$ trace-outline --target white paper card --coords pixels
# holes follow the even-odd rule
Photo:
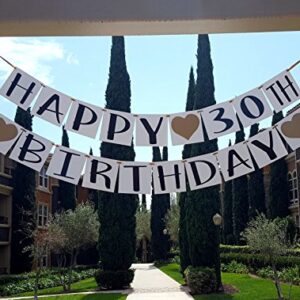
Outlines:
[[[32,102],[37,95],[42,86],[38,80],[19,69],[17,67],[10,75],[9,77],[3,85],[0,90],[0,95],[6,98],[25,110],[29,108]]]
[[[249,149],[259,168],[261,168],[272,163],[277,160],[288,154],[286,149],[276,129],[269,129],[261,132],[249,139],[247,142]]]
[[[20,137],[16,143],[10,155],[11,159],[24,165],[39,172],[42,168],[52,148],[53,144],[52,142],[30,131],[25,130]]]
[[[255,170],[252,161],[247,145],[243,142],[237,144],[219,151],[217,156],[222,173],[225,181],[226,181],[242,176],[251,172]]]
[[[293,150],[295,150],[300,147],[300,109],[298,109],[292,113],[288,115],[276,125],[276,127],[282,136],[291,148]]]
[[[190,112],[175,114],[170,115],[169,120],[170,118],[170,125],[169,123],[170,128],[172,143],[174,145],[180,145],[187,144],[196,143],[204,141],[202,126],[201,121],[201,117],[199,113],[190,111]]]
[[[103,113],[101,108],[97,106],[81,101],[74,101],[71,108],[65,127],[69,131],[81,134],[88,137],[95,138],[97,134],[102,116]]]
[[[160,162],[162,163],[156,162],[153,166],[153,176],[154,194],[162,194],[169,193],[186,191],[186,182],[184,164],[182,161],[171,161],[167,162]]]
[[[299,87],[290,72],[284,71],[270,80],[263,84],[263,90],[273,107],[276,112],[280,111],[284,108],[288,106],[300,98],[300,91]]]
[[[70,97],[53,89],[49,87],[43,87],[39,95],[38,96],[34,106],[32,110],[32,114],[53,124],[57,126],[61,126],[70,107],[72,103],[72,101]]]
[[[119,185],[118,192],[128,194],[151,194],[152,171],[152,167],[148,163],[138,162],[122,162],[120,166],[119,175]]]
[[[0,114],[0,152],[4,155],[8,154],[7,153],[11,148],[22,132],[21,128],[19,125]]]
[[[125,145],[130,146],[132,142],[133,138],[134,122],[134,118],[132,114],[123,112],[106,110],[103,115],[103,119],[101,129],[100,139],[105,142]]]
[[[86,159],[85,154],[63,146],[58,146],[55,150],[47,170],[47,175],[73,184],[77,184],[80,178]]]
[[[88,188],[100,190],[108,192],[114,192],[116,184],[118,173],[119,165],[117,161],[101,157],[91,156],[87,159],[85,171],[83,177],[83,181],[82,186]]]
[[[168,146],[168,118],[163,115],[140,115],[136,117],[136,133],[135,142],[136,146]]]
[[[266,98],[261,89],[256,88],[238,97],[233,100],[233,105],[235,109],[240,120],[244,127],[247,127],[271,116],[272,116],[273,112]]]
[[[241,130],[233,107],[229,102],[224,102],[222,103],[205,108],[201,113],[201,114],[206,131],[210,140],[217,138],[217,137],[232,133]]]
[[[208,155],[204,155],[192,158],[186,160],[185,165],[186,170],[190,188],[192,190],[200,189],[203,188],[216,185],[221,184],[222,181],[217,160],[215,155],[211,154],[206,154]]]

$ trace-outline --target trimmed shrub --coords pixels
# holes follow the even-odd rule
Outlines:
[[[222,271],[224,272],[240,274],[248,274],[249,272],[249,271],[246,265],[242,264],[243,263],[238,263],[238,262],[234,260],[227,264],[222,264]]]
[[[260,254],[232,253],[221,253],[220,258],[221,256],[221,262],[225,264],[228,264],[234,260],[239,263],[245,264],[248,268],[254,271],[256,271],[259,269],[264,268],[269,266],[268,257],[265,256]],[[300,257],[286,256],[282,256],[277,259],[276,264],[276,265],[279,270],[285,268],[292,267],[300,264]]]
[[[195,267],[189,266],[184,272],[186,282],[190,289],[192,294],[206,294],[214,292],[217,290],[217,282],[215,270],[211,268],[199,267]]]
[[[99,287],[103,289],[110,289],[108,290],[117,289],[123,289],[129,287],[131,282],[133,281],[134,275],[134,270],[130,269],[131,270],[119,271],[111,271],[97,270],[95,274],[95,279]]]

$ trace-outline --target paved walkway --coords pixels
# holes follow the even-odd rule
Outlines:
[[[127,300],[152,300],[156,299],[169,300],[190,300],[194,298],[184,291],[179,284],[157,268],[152,265],[154,264],[135,264],[131,267],[136,270],[134,280],[132,284],[133,291],[128,295]]]

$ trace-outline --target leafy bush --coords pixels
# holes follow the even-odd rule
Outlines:
[[[286,268],[281,271],[280,275],[280,279],[285,282],[293,284],[299,285],[300,281],[300,270],[299,266],[296,266],[292,268]]]
[[[119,271],[111,271],[97,270],[95,274],[95,279],[97,283],[100,288],[109,289],[121,289],[129,287],[131,282],[133,281],[134,275],[134,270],[129,269],[131,270]]]
[[[0,277],[0,296],[8,296],[27,292],[34,291],[35,281],[35,272],[31,272],[18,275],[5,275]],[[65,272],[65,269],[48,269],[42,270],[41,276],[39,282],[39,289],[43,289],[48,288],[59,286],[61,285],[61,273]],[[95,269],[87,269],[87,267],[77,267],[72,272],[72,282],[76,282],[88,278],[93,277],[95,273]]]
[[[259,269],[264,268],[269,266],[268,257],[260,254],[232,253],[221,253],[220,258],[221,256],[221,262],[225,264],[229,264],[230,262],[234,260],[238,262],[239,263],[245,264],[249,269],[253,271],[257,271]],[[276,259],[276,265],[278,269],[281,269],[295,266],[296,265],[300,265],[300,257],[286,256],[281,256]]]
[[[244,274],[248,274],[249,272],[249,271],[246,265],[242,264],[243,263],[238,263],[238,262],[234,260],[227,264],[222,264],[222,271],[225,272],[231,273]]]
[[[190,289],[192,294],[205,294],[215,292],[217,289],[217,281],[216,277],[215,270],[210,268],[196,267],[189,266],[184,272],[185,277],[187,284],[188,285]]]
[[[257,271],[256,273],[259,277],[273,279],[274,277],[274,272],[271,267],[265,267],[267,268],[262,268],[258,270]]]

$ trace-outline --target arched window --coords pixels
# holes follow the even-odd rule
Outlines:
[[[297,173],[295,169],[293,172],[289,172],[288,175],[289,193],[289,200],[291,205],[298,203],[298,190],[297,177]]]

